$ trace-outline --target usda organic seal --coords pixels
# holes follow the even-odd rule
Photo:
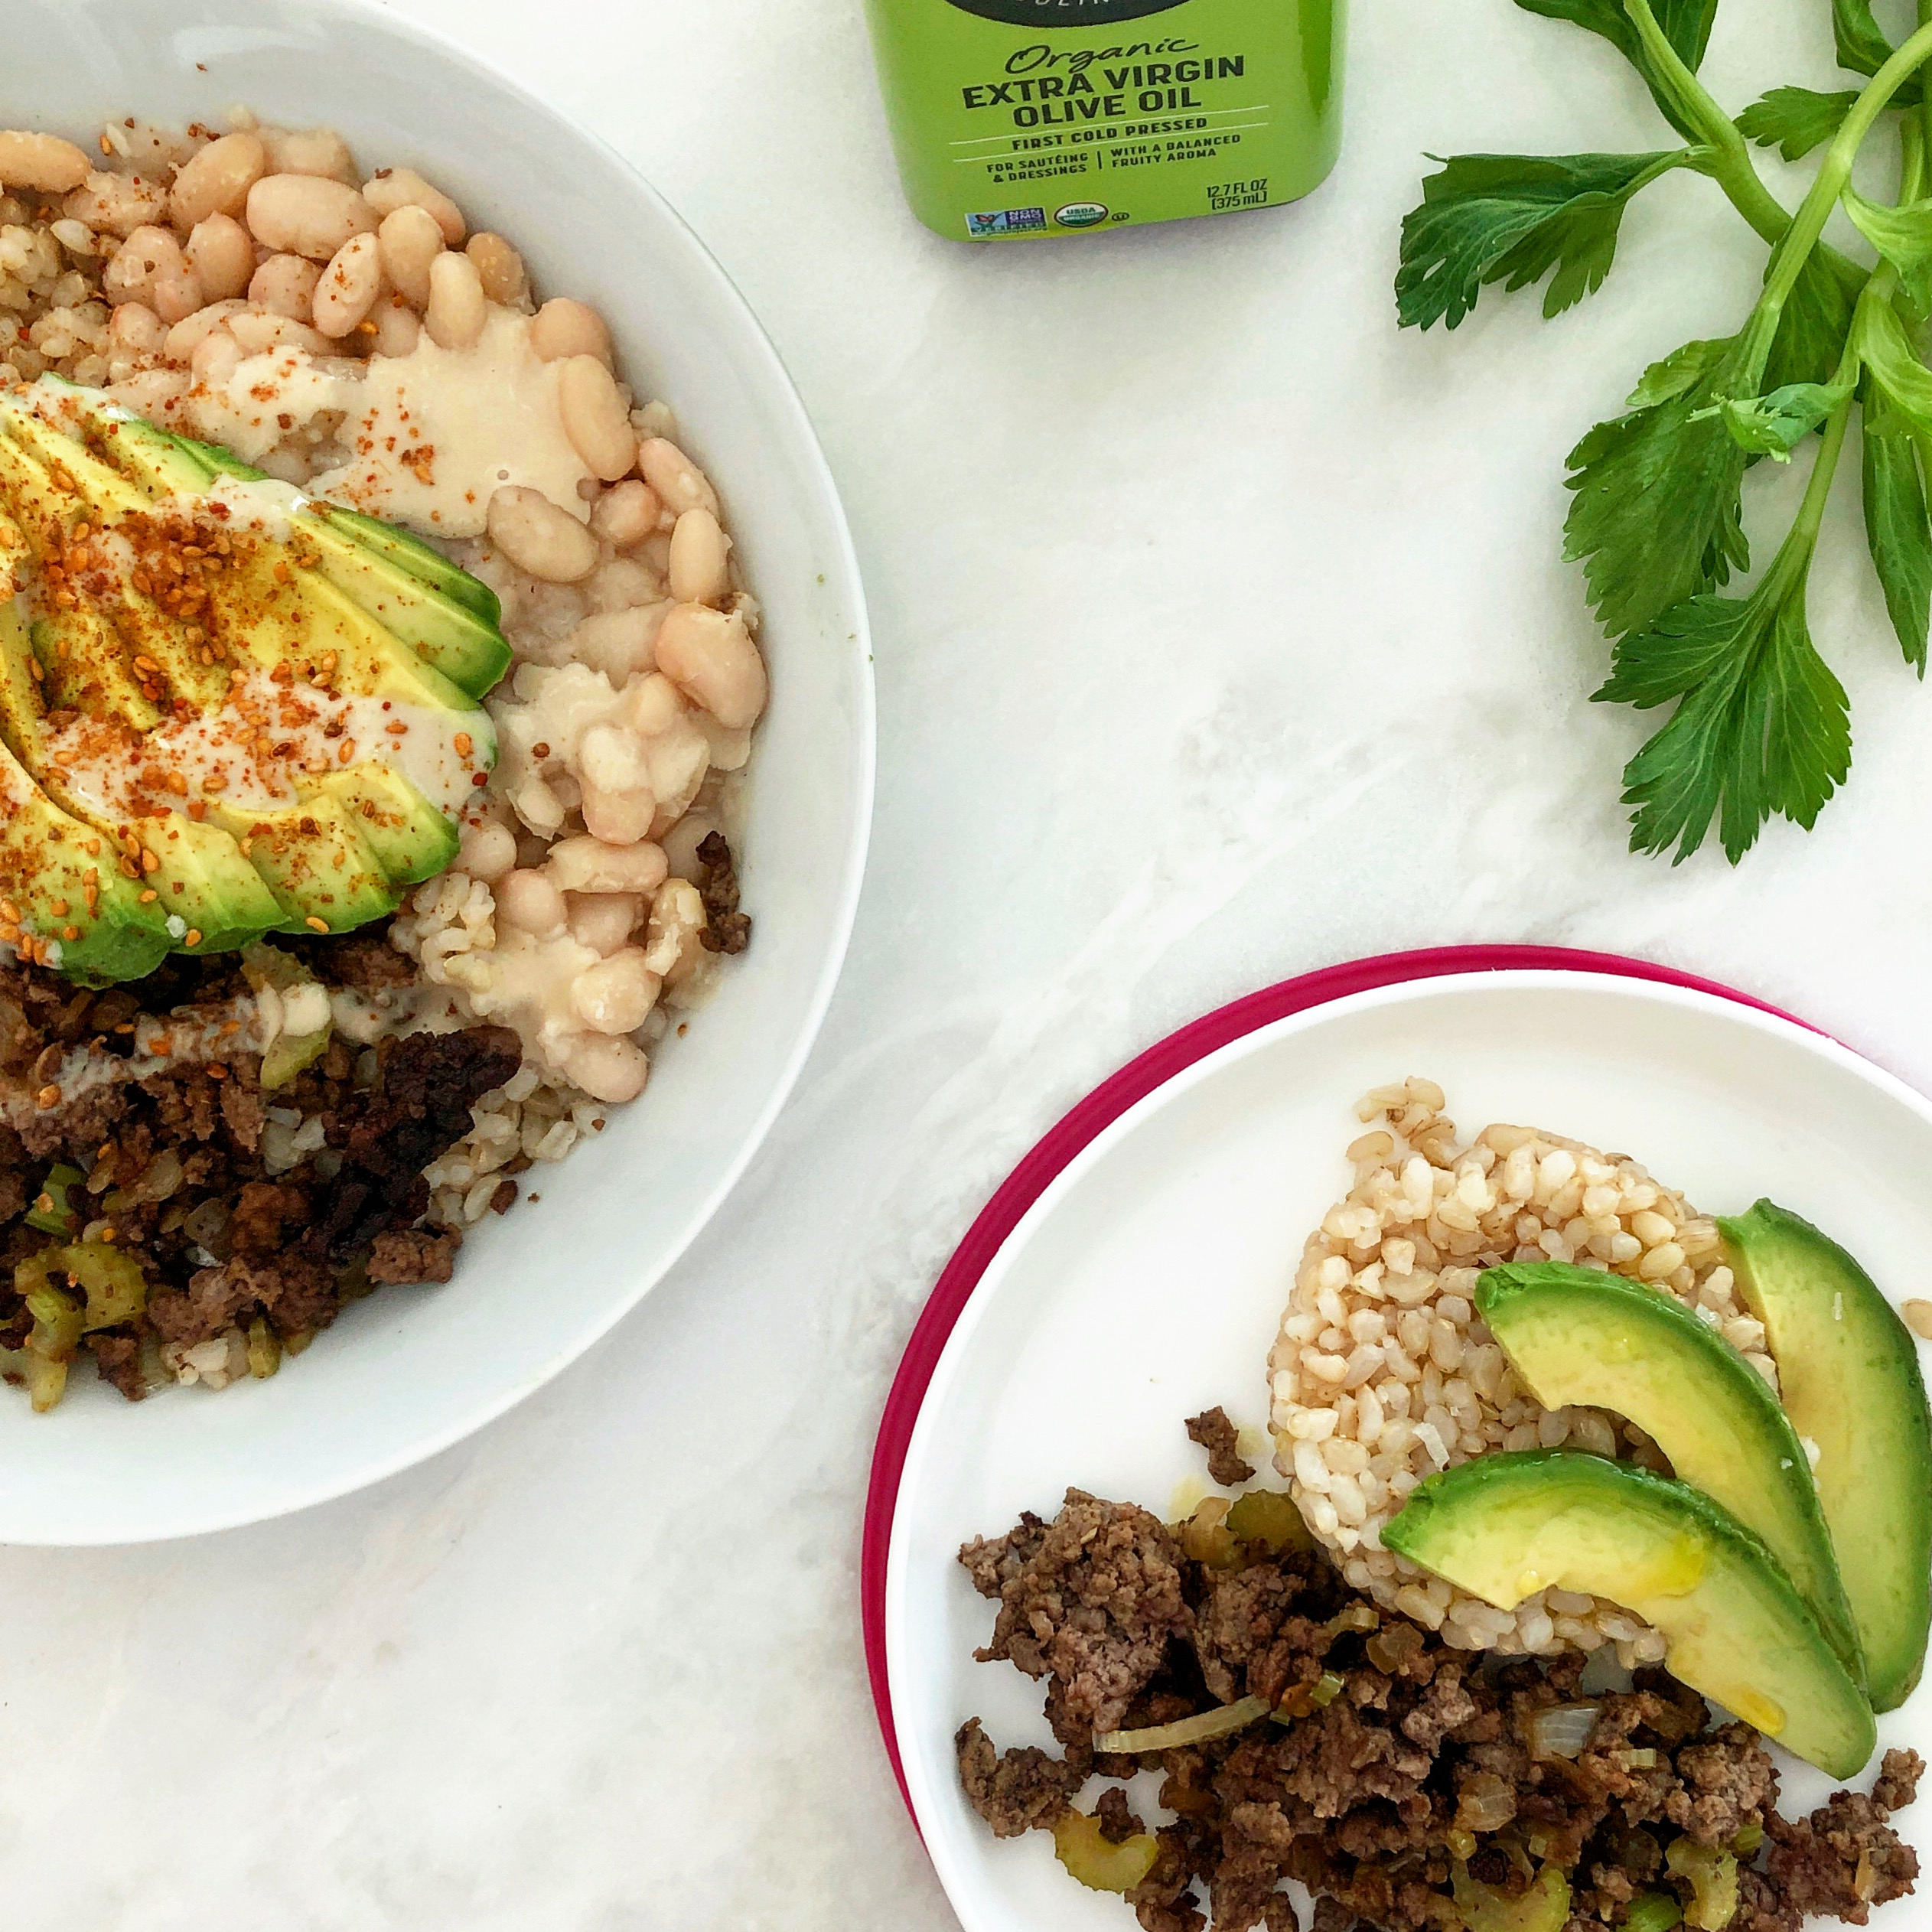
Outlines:
[[[1054,220],[1059,226],[1075,230],[1093,227],[1106,220],[1109,210],[1106,204],[1092,201],[1074,201],[1062,206],[1055,211]]]

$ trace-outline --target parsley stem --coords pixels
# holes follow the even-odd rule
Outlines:
[[[1768,264],[1764,292],[1746,327],[1746,367],[1753,384],[1761,376],[1784,308],[1850,178],[1853,162],[1864,140],[1896,91],[1932,54],[1932,22],[1920,27],[1886,62],[1855,100],[1829,148],[1813,184]],[[1627,0],[1632,5],[1645,5],[1647,0]]]
[[[1929,67],[1921,73],[1921,124],[1926,139],[1932,142],[1932,67]],[[1917,17],[1921,27],[1932,24],[1932,0],[1918,0]],[[1915,199],[1915,195],[1903,198]]]
[[[1751,157],[1748,145],[1732,119],[1683,59],[1657,22],[1648,0],[1623,0],[1650,64],[1702,145],[1706,155],[1691,162],[1715,181],[1755,233],[1774,248],[1783,241],[1792,226],[1793,217],[1765,186]],[[1822,251],[1833,275],[1849,294],[1855,295],[1865,279],[1865,271],[1828,245]],[[1932,7],[1932,0],[1921,0],[1921,5]]]

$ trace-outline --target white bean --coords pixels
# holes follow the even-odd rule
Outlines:
[[[414,351],[420,338],[421,324],[416,313],[400,294],[393,294],[379,299],[370,318],[375,327],[371,342],[371,353],[390,357],[406,356]]]
[[[331,129],[265,130],[271,168],[277,173],[324,177],[353,187],[356,179],[348,145],[340,135]]]
[[[586,527],[536,489],[522,486],[506,486],[494,491],[487,511],[487,526],[490,539],[516,569],[549,583],[572,583],[588,575],[597,562],[597,541]]]
[[[617,550],[625,550],[643,541],[656,529],[663,507],[651,487],[638,478],[621,481],[600,496],[591,509],[591,528]]]
[[[200,344],[214,331],[221,328],[232,317],[246,311],[248,305],[245,301],[232,298],[210,304],[174,324],[168,332],[161,350],[168,362],[187,366]]]
[[[148,225],[135,229],[108,265],[103,278],[103,291],[114,302],[131,299],[142,301],[171,327],[203,306],[200,288],[175,236],[165,228]]]
[[[562,358],[559,364],[558,399],[559,412],[566,436],[588,469],[601,481],[614,482],[630,472],[637,461],[637,440],[630,423],[627,406],[608,367],[592,354],[578,354]]]
[[[378,231],[384,269],[391,283],[419,311],[427,307],[430,296],[430,269],[435,259],[444,252],[445,244],[441,230],[428,211],[412,203],[397,208],[383,217]]]
[[[458,865],[471,876],[493,884],[514,868],[516,859],[516,838],[507,826],[492,819],[463,827]]]
[[[569,635],[569,657],[601,673],[615,686],[621,687],[638,673],[653,669],[655,637],[669,605],[661,604],[598,613],[585,618]]]
[[[728,560],[731,544],[712,511],[699,507],[686,511],[679,517],[672,533],[670,554],[670,589],[676,601],[713,605],[721,604],[729,593]]]
[[[267,150],[258,134],[244,131],[224,135],[199,150],[176,174],[169,195],[170,210],[177,227],[188,230],[215,213],[238,217],[246,205],[249,190],[268,172]]]
[[[497,924],[540,937],[561,932],[565,923],[566,908],[562,892],[543,872],[529,869],[516,869],[503,876],[494,888]]]
[[[500,305],[513,308],[523,301],[528,292],[527,275],[520,255],[503,236],[490,231],[481,231],[470,236],[464,250],[477,267],[487,298]]]
[[[679,603],[666,614],[656,639],[656,656],[658,666],[686,695],[728,727],[748,726],[762,713],[768,694],[767,673],[740,612],[722,613],[700,604]]]
[[[471,348],[479,340],[487,317],[487,306],[475,266],[464,255],[446,252],[434,259],[429,270],[429,297],[423,325],[433,341],[446,350],[459,350]]]
[[[578,975],[572,989],[572,1004],[578,1018],[593,1031],[606,1035],[627,1035],[641,1025],[659,998],[662,983],[658,976],[647,969],[642,950],[627,946]]]
[[[211,302],[243,296],[255,270],[255,252],[247,231],[236,219],[223,213],[206,217],[194,225],[185,246],[185,256],[194,270],[204,298]]]
[[[226,325],[249,354],[262,354],[279,349],[298,348],[315,356],[331,353],[334,345],[306,322],[249,308],[232,317]]]
[[[307,321],[313,312],[314,297],[321,274],[319,265],[298,255],[285,253],[272,256],[256,269],[246,290],[249,301],[256,306],[295,321]]]
[[[606,845],[588,836],[577,836],[559,841],[550,848],[544,865],[546,875],[561,891],[596,893],[654,894],[668,875],[668,862],[661,847],[647,842],[622,848]]]
[[[115,347],[137,353],[156,352],[161,350],[170,331],[152,310],[138,301],[127,301],[115,308],[109,322],[109,340]]]
[[[168,196],[161,186],[141,176],[95,171],[63,202],[63,213],[97,232],[104,232],[125,239],[145,224],[158,223],[165,217]]]
[[[246,224],[259,243],[270,251],[294,253],[318,262],[327,262],[353,236],[374,232],[379,223],[376,213],[360,194],[344,184],[321,176],[287,174],[266,175],[249,189],[246,202]]]
[[[0,131],[0,187],[65,194],[81,187],[91,171],[87,153],[72,142],[50,134],[24,131]]]
[[[653,896],[643,955],[646,965],[667,985],[676,983],[689,976],[702,956],[699,936],[707,924],[702,898],[696,885],[681,878],[668,878]]]
[[[446,245],[453,249],[462,243],[467,228],[464,218],[455,202],[411,168],[399,168],[381,170],[363,185],[363,197],[371,206],[384,216],[406,205],[422,207],[435,218]]]
[[[195,345],[187,359],[195,383],[204,389],[219,389],[236,373],[245,357],[243,349],[226,327],[218,327],[204,336]]]
[[[643,1090],[648,1077],[649,1062],[643,1051],[627,1038],[587,1034],[574,1041],[563,1057],[566,1074],[590,1097],[608,1104],[622,1104],[636,1098]]]
[[[718,494],[704,474],[677,445],[663,438],[647,438],[639,445],[638,464],[642,475],[675,516],[681,516],[691,509],[708,510],[715,518],[721,512]]]
[[[320,276],[313,300],[313,324],[321,334],[337,340],[350,334],[367,317],[381,290],[383,274],[380,246],[376,234],[365,233],[352,237],[333,257]]]
[[[582,594],[591,611],[599,613],[613,613],[664,602],[662,581],[642,565],[621,556],[600,564],[584,584]]]
[[[607,957],[625,946],[641,917],[642,903],[640,895],[621,893],[575,893],[566,894],[569,930],[576,942]]]
[[[596,311],[582,301],[559,297],[543,304],[532,323],[531,342],[538,357],[547,362],[588,353],[608,365],[614,360],[608,329]]]

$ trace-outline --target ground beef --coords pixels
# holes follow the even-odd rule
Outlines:
[[[968,1800],[1002,1837],[1052,1826],[1079,1801],[1087,1777],[1160,1771],[1160,1802],[1175,1821],[1154,1827],[1158,1855],[1129,1900],[1144,1932],[1288,1932],[1295,1922],[1283,1883],[1299,1882],[1316,1897],[1315,1932],[1430,1932],[1463,1922],[1453,1901],[1457,1882],[1492,1887],[1499,1913],[1528,1888],[1537,1860],[1563,1869],[1572,1888],[1567,1932],[1609,1932],[1647,1893],[1693,1898],[1668,1861],[1680,1837],[1732,1857],[1740,1842],[1761,1848],[1739,1858],[1739,1908],[1728,1932],[1797,1932],[1807,1914],[1865,1924],[1870,1907],[1911,1891],[1918,1863],[1888,1820],[1914,1797],[1924,1766],[1912,1753],[1888,1752],[1869,1797],[1842,1791],[1801,1823],[1781,1817],[1775,1767],[1757,1732],[1739,1722],[1712,1728],[1703,1699],[1660,1671],[1640,1672],[1627,1692],[1585,1693],[1585,1658],[1479,1659],[1352,1593],[1322,1551],[1188,1542],[1214,1555],[1210,1566],[1144,1510],[1071,1491],[1052,1523],[1028,1513],[1006,1536],[968,1543],[959,1556],[980,1593],[999,1602],[992,1644],[979,1653],[1047,1680],[1047,1717],[1063,1751],[999,1751],[975,1719],[956,1740]],[[1247,1697],[1262,1698],[1275,1712],[1220,1739],[1146,1756],[1096,1755],[1094,1732],[1166,1723]],[[1538,1753],[1539,1714],[1585,1701],[1598,1707],[1591,1736],[1573,1759]],[[1117,1785],[1102,1794],[1093,1814],[1115,1842],[1142,1828]],[[1211,1455],[1232,1435],[1212,1410],[1187,1425]]]
[[[145,1311],[126,1328],[86,1338],[99,1373],[132,1399],[146,1392],[158,1345],[188,1347],[261,1321],[294,1344],[331,1322],[347,1301],[382,1282],[448,1280],[459,1237],[419,1229],[428,1197],[422,1171],[469,1130],[472,1104],[514,1074],[522,1057],[516,1037],[502,1028],[482,1027],[385,1043],[373,1084],[358,1081],[358,1053],[340,1039],[290,1084],[263,1095],[258,1056],[239,1051],[214,1064],[177,1063],[145,1079],[119,1078],[92,1087],[67,1105],[41,1108],[36,1098],[70,1051],[128,1060],[138,1015],[176,1018],[212,1034],[248,989],[235,956],[171,959],[139,985],[90,992],[36,968],[0,963],[0,1112],[11,1125],[0,1126],[0,1346],[20,1347],[31,1321],[11,1284],[18,1263],[106,1218],[98,1203],[118,1188],[111,1239],[141,1264],[149,1288]],[[325,983],[376,995],[411,978],[411,965],[376,935],[285,942]],[[320,1122],[329,1152],[277,1175],[266,1171],[262,1145],[271,1104]],[[54,1163],[76,1167],[87,1178],[71,1191],[82,1220],[65,1235],[29,1227],[25,1220]],[[149,1195],[142,1184],[161,1159],[173,1164]]]
[[[702,872],[699,887],[708,923],[700,936],[702,946],[710,952],[727,954],[741,953],[748,944],[751,926],[750,917],[739,911],[739,888],[731,849],[722,833],[715,831],[706,835],[698,847],[697,857]]]
[[[1152,1679],[1171,1637],[1185,1633],[1192,1621],[1182,1594],[1180,1547],[1165,1525],[1144,1510],[1104,1503],[1070,1488],[1060,1515],[1034,1543],[1030,1518],[1019,1526],[1031,1553],[1018,1559],[1009,1538],[1006,1549],[976,1543],[962,1549],[960,1558],[984,1593],[983,1575],[999,1575],[1001,1605],[991,1646],[978,1653],[982,1661],[1005,1658],[1031,1677],[1054,1676],[1069,1713],[1099,1733],[1118,1727],[1132,1699]]]
[[[1188,1420],[1184,1426],[1191,1439],[1207,1451],[1210,1480],[1220,1487],[1233,1488],[1251,1480],[1256,1473],[1254,1467],[1239,1454],[1236,1429],[1222,1407],[1216,1406]]]
[[[450,1280],[461,1237],[452,1232],[435,1233],[422,1230],[403,1230],[386,1232],[375,1237],[365,1269],[369,1279],[374,1283],[444,1283]]]
[[[998,1752],[976,1717],[966,1722],[956,1737],[956,1752],[968,1801],[998,1837],[1015,1837],[1037,1826],[1050,1829],[1065,1811],[1069,1797],[1084,1781],[1085,1773],[1072,1769],[1037,1747]]]

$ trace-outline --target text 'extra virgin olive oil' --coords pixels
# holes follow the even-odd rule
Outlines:
[[[885,100],[906,192],[916,214],[942,236],[974,241],[1037,239],[1276,205],[1305,196],[1331,172],[1340,148],[1344,0],[868,0]]]

